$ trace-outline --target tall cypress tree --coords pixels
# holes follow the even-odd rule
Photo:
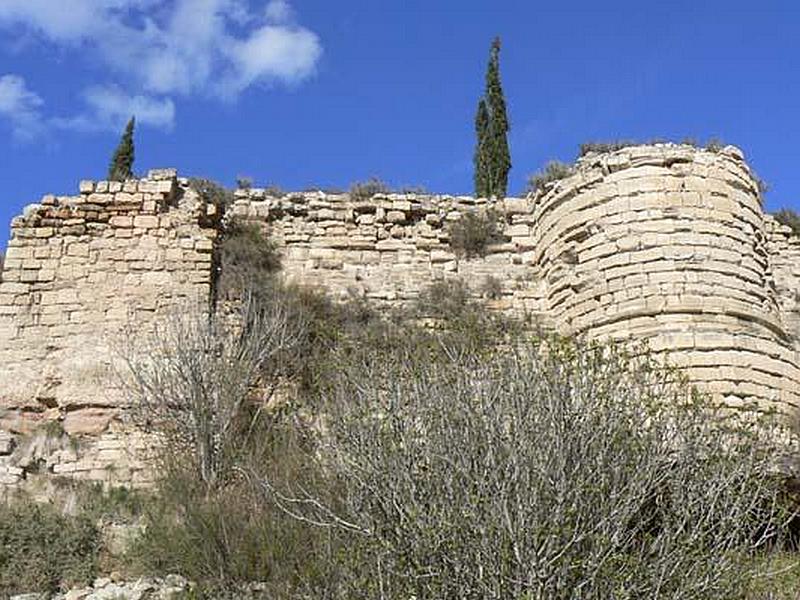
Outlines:
[[[135,116],[131,118],[128,122],[119,144],[116,149],[109,167],[108,179],[111,181],[125,181],[133,176],[132,170],[135,156],[134,139]]]
[[[476,195],[484,197],[494,196],[500,198],[505,197],[508,186],[508,176],[511,166],[511,160],[507,137],[510,128],[507,113],[503,90],[501,85],[499,68],[500,38],[495,38],[492,43],[486,77],[486,89],[484,97],[480,100],[476,120],[476,130],[475,189]],[[488,121],[486,125],[482,124],[484,120]],[[481,115],[484,110],[486,115]]]
[[[476,197],[487,197],[489,194],[489,187],[487,179],[489,167],[489,154],[490,128],[489,113],[485,101],[482,97],[479,102],[476,117],[475,127],[476,133],[476,144],[474,156],[474,184]]]

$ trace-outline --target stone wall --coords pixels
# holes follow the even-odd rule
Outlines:
[[[13,220],[0,292],[0,483],[14,484],[24,475],[38,471],[95,480],[117,479],[134,481],[145,475],[128,455],[140,453],[144,439],[123,424],[124,400],[113,385],[112,358],[122,335],[151,328],[159,317],[187,304],[207,307],[211,295],[212,251],[217,232],[216,208],[206,205],[178,179],[174,171],[152,171],[144,180],[124,182],[82,182],[79,196],[47,196]]]
[[[736,407],[754,402],[789,410],[800,405],[800,376],[797,341],[800,325],[798,298],[800,244],[785,229],[763,213],[757,184],[738,149],[730,146],[717,154],[682,145],[638,146],[580,159],[572,175],[527,198],[494,202],[466,197],[382,195],[358,202],[345,195],[301,194],[269,199],[262,190],[239,191],[233,210],[238,217],[262,222],[283,249],[285,274],[298,281],[322,286],[338,296],[353,294],[388,304],[411,300],[433,281],[456,277],[467,283],[477,297],[491,295],[489,307],[531,316],[545,326],[566,334],[582,334],[592,338],[647,340],[653,350],[666,353],[700,387]],[[449,245],[449,227],[469,211],[484,212],[490,207],[496,214],[503,234],[480,259],[460,258]]]
[[[359,296],[386,306],[410,302],[435,281],[459,278],[492,309],[526,316],[548,329],[595,338],[644,340],[683,369],[698,386],[734,406],[755,402],[793,413],[799,404],[800,242],[762,211],[757,184],[738,149],[730,146],[716,154],[678,145],[639,146],[581,158],[572,175],[526,198],[511,198],[497,202],[467,197],[387,194],[357,200],[346,194],[302,193],[273,197],[261,189],[239,190],[227,217],[258,222],[279,245],[286,278],[325,289],[336,297]],[[15,220],[0,292],[0,410],[0,480],[11,484],[39,462],[50,472],[95,479],[134,480],[145,476],[126,455],[143,442],[124,422],[124,402],[109,384],[110,346],[122,330],[150,328],[182,303],[199,301],[202,311],[214,293],[212,253],[220,226],[214,207],[204,203],[175,172],[164,171],[125,185],[84,182],[77,198],[46,197]],[[451,248],[451,228],[469,212],[492,216],[499,233],[481,256],[467,258]],[[44,437],[41,423],[57,423],[69,436]],[[81,453],[62,440],[84,439]]]
[[[547,282],[547,312],[571,333],[586,333],[593,337],[647,339],[653,350],[667,352],[672,363],[684,368],[694,383],[734,406],[754,402],[791,410],[800,405],[800,382],[796,338],[792,317],[775,286],[774,268],[788,259],[781,255],[792,246],[773,221],[764,218],[757,185],[740,152],[731,146],[719,153],[697,151],[688,147],[633,148],[580,161],[576,175],[560,183],[540,200],[534,215],[535,263],[542,267],[541,275]],[[794,286],[790,278],[783,276],[783,286]],[[785,246],[769,240],[779,234]]]

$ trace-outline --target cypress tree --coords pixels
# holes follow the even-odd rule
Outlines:
[[[500,37],[493,40],[486,82],[487,87],[486,94],[490,116],[491,178],[492,194],[500,198],[505,197],[508,185],[508,176],[511,166],[510,152],[507,137],[509,126],[505,100],[500,78],[499,65]]]
[[[486,75],[486,89],[484,97],[480,101],[476,118],[476,131],[477,137],[475,166],[476,170],[475,179],[476,195],[488,197],[493,196],[501,198],[506,196],[508,184],[508,176],[511,166],[510,154],[507,137],[510,128],[508,120],[505,99],[500,79],[499,64],[499,56],[501,45],[500,38],[495,38],[492,43]],[[486,114],[482,115],[483,110]]]
[[[489,115],[485,100],[482,97],[479,102],[476,117],[475,127],[476,131],[476,145],[474,157],[474,179],[475,193],[476,197],[487,197],[489,194],[489,188],[487,178],[488,170],[490,126]]]
[[[135,155],[134,142],[133,137],[136,118],[132,117],[128,122],[119,144],[116,149],[109,167],[108,179],[111,181],[124,181],[134,176],[132,171]]]

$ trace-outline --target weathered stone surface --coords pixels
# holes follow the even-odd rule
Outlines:
[[[730,147],[716,154],[673,145],[631,147],[609,154],[591,154],[579,161],[574,175],[530,197],[497,202],[454,196],[382,195],[354,202],[345,194],[301,193],[277,197],[258,189],[238,191],[233,213],[264,227],[282,252],[283,273],[296,282],[323,287],[336,298],[356,293],[382,305],[409,303],[434,281],[459,278],[480,298],[492,293],[489,308],[532,317],[546,328],[601,339],[646,340],[654,351],[664,353],[700,387],[735,406],[753,401],[791,412],[800,406],[800,294],[800,240],[761,211],[756,183],[738,149]],[[147,482],[147,475],[135,457],[147,446],[146,438],[126,425],[123,400],[111,380],[114,340],[133,331],[146,331],[190,299],[203,309],[212,294],[214,255],[221,215],[205,204],[173,170],[161,170],[140,181],[81,183],[79,196],[47,196],[14,219],[0,294],[0,450],[0,485],[17,485],[27,474],[15,461],[27,447],[23,442],[43,426],[81,440],[79,456],[62,444],[37,447],[47,469],[54,473],[98,481]],[[450,229],[467,211],[484,211],[490,206],[497,215],[501,238],[481,257],[459,257],[450,246]]]
[[[207,306],[210,296],[211,266],[209,233],[216,235],[217,220],[210,219],[203,201],[185,187],[177,199],[172,195],[178,186],[174,172],[156,173],[157,179],[125,182],[81,182],[80,191],[83,197],[46,196],[41,204],[28,207],[13,231],[0,291],[0,485],[14,485],[23,481],[34,463],[44,465],[46,472],[99,481],[118,480],[126,483],[147,481],[135,456],[142,443],[141,435],[122,424],[120,408],[124,403],[113,381],[114,344],[128,331],[147,331],[160,319],[187,303],[200,307]],[[30,444],[42,428],[75,443],[80,452],[72,452],[70,444]],[[153,185],[156,195],[145,212],[139,186]],[[167,240],[179,230],[188,244],[184,251],[175,240]],[[194,251],[195,244],[208,242],[209,251]],[[170,229],[161,233],[162,217],[168,220]],[[195,275],[198,264],[205,272]]]

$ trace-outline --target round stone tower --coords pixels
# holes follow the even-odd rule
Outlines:
[[[791,412],[800,405],[800,372],[796,347],[782,319],[772,274],[758,183],[737,147],[729,146],[717,153],[687,146],[666,144],[630,147],[606,154],[590,154],[579,160],[574,174],[535,196],[532,235],[536,249],[533,260],[544,280],[546,309],[564,333],[586,334],[589,338],[646,340],[654,351],[667,353],[671,362],[682,368],[698,387],[735,406],[753,402]]]

